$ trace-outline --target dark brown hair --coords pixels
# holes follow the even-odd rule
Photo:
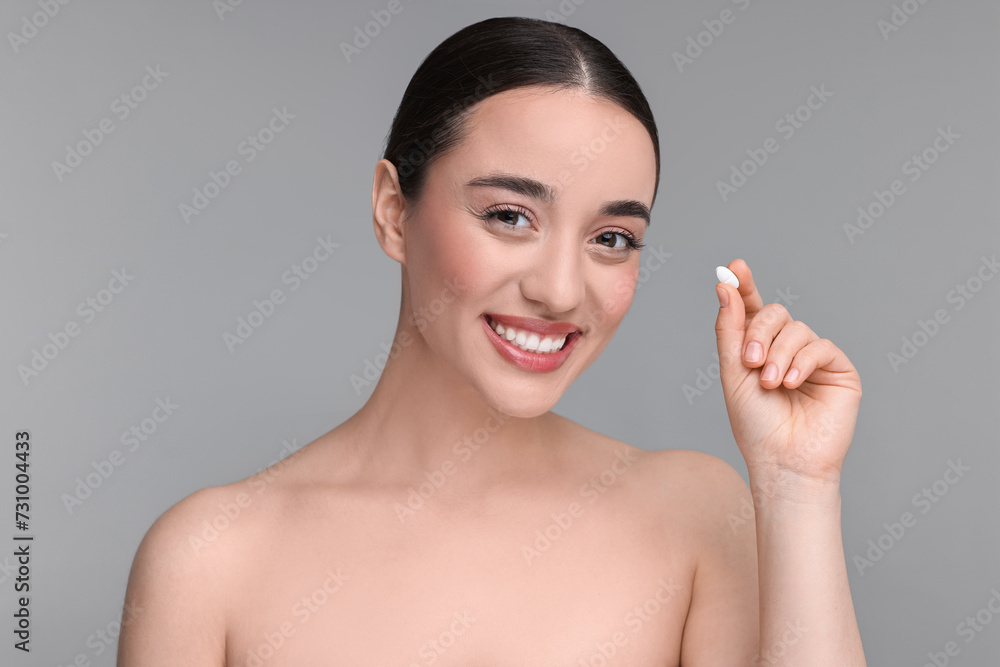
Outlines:
[[[657,129],[648,103],[638,84],[627,68],[603,43],[578,28],[538,19],[522,17],[498,17],[484,20],[463,28],[443,41],[423,60],[410,80],[393,120],[382,155],[396,167],[402,192],[407,201],[417,202],[423,189],[428,168],[433,161],[460,143],[465,126],[463,122],[475,104],[492,95],[515,88],[538,85],[576,88],[619,105],[640,121],[652,139],[656,165],[655,198],[659,183],[660,161]]]

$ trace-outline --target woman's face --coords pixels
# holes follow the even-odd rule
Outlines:
[[[549,411],[567,388],[607,345],[633,300],[641,254],[630,243],[643,241],[655,186],[655,157],[651,138],[639,121],[619,106],[577,91],[534,87],[511,90],[488,97],[469,116],[463,141],[431,165],[419,205],[409,212],[404,224],[405,278],[417,329],[438,363],[447,364],[495,409],[522,418]],[[565,336],[561,351],[541,352],[523,348],[558,346]],[[496,334],[496,324],[505,325],[503,334]]]

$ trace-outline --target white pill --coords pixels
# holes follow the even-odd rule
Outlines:
[[[719,282],[725,283],[737,288],[739,287],[739,280],[731,270],[724,266],[718,266],[716,269],[716,274]]]

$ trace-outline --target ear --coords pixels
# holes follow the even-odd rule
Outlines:
[[[405,249],[403,227],[405,201],[398,182],[398,174],[394,165],[388,159],[381,159],[376,165],[373,183],[372,199],[374,228],[377,239],[384,252],[390,257],[405,266]]]

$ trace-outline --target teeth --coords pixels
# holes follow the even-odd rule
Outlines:
[[[497,323],[490,322],[497,334],[522,350],[543,354],[559,351],[565,343],[566,335],[557,338],[550,336],[540,337],[538,333],[520,330]]]

